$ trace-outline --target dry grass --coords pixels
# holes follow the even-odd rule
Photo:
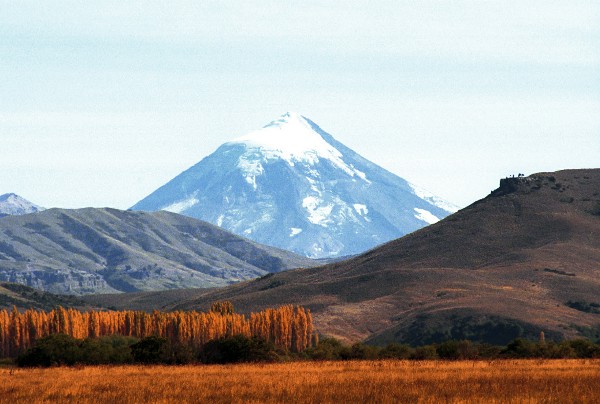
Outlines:
[[[514,361],[478,362],[394,361],[301,363],[215,366],[129,366],[35,369],[0,369],[0,403],[60,402],[247,402],[251,403],[282,402],[346,403],[351,402],[405,402],[436,403],[440,402],[517,403],[559,402],[584,403],[600,403],[600,360],[516,360]]]

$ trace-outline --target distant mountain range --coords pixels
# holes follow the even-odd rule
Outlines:
[[[264,246],[242,238],[210,224],[191,218],[164,211],[152,213],[88,208],[79,210],[51,209],[28,215],[3,217],[0,221],[0,282],[14,282],[56,293],[77,294],[161,290],[174,288],[222,286],[286,269],[315,265],[314,261],[276,248]]]
[[[296,113],[286,113],[263,128],[224,144],[213,153],[133,206],[132,210],[151,211],[166,210],[201,219],[258,242],[279,247],[311,258],[340,257],[359,253],[433,223],[456,211],[456,207],[376,165],[342,144],[310,120]]]
[[[8,193],[6,194],[0,195],[0,217],[11,215],[21,215],[25,214],[34,213],[45,209],[32,203],[16,194],[12,193]]]
[[[171,309],[207,308],[211,301],[229,299],[243,312],[281,304],[302,304],[312,309],[316,326],[321,333],[354,341],[363,339],[381,344],[393,341],[420,343],[466,338],[501,344],[521,336],[536,338],[542,330],[548,338],[573,337],[577,335],[593,335],[600,337],[600,168],[535,174],[528,177],[506,178],[492,194],[437,223],[348,260],[325,266],[266,275],[258,279],[215,290],[197,291],[194,298],[191,290],[179,300],[169,298]],[[148,293],[142,295],[92,296],[87,299],[95,304],[116,304],[120,307],[150,308],[162,301],[161,293]]]

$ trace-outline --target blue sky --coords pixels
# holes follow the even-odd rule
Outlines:
[[[127,208],[216,149],[222,143],[264,125],[287,110],[297,111],[313,120],[347,146],[402,177],[462,207],[488,194],[504,175],[600,166],[600,1],[457,1],[176,1],[164,2],[0,1],[0,193],[15,192],[43,206],[73,208],[89,206]]]

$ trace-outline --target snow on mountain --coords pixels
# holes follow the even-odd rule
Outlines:
[[[248,175],[247,181],[255,187],[255,177],[264,173],[264,168],[260,161],[251,157],[260,154],[263,160],[283,160],[293,168],[297,163],[311,165],[315,165],[321,159],[325,159],[351,177],[356,176],[366,181],[365,174],[344,162],[341,153],[318,134],[307,120],[297,113],[288,112],[261,129],[235,139],[227,144],[233,145],[240,144],[246,148],[246,155],[251,158],[241,158],[238,167]]]
[[[40,207],[13,193],[8,193],[0,196],[0,217],[4,216],[13,215],[21,215],[26,214],[33,213],[44,210],[44,208]]]
[[[459,210],[459,207],[436,196],[430,192],[422,188],[411,183],[408,183],[414,193],[419,197],[449,212],[454,213]]]
[[[288,112],[261,129],[249,133],[224,144],[211,154],[133,206],[135,210],[167,210],[205,220],[253,240],[293,251],[314,258],[332,257],[356,254],[435,222],[456,211],[456,207],[367,160],[335,139],[310,120],[296,113]]]

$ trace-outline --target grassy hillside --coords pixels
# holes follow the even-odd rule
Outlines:
[[[379,343],[392,341],[411,342],[430,342],[452,338],[467,338],[504,344],[517,336],[536,337],[542,329],[548,338],[573,337],[600,324],[600,315],[595,309],[600,301],[600,169],[535,174],[529,177],[505,179],[492,194],[438,223],[345,261],[324,266],[272,274],[221,289],[198,291],[196,295],[169,307],[176,309],[207,308],[212,300],[231,299],[238,310],[254,310],[278,304],[302,304],[312,309],[316,326],[322,333],[353,341],[365,339]],[[144,297],[146,308],[161,301],[160,293]],[[128,303],[125,297],[120,302],[125,308]]]

